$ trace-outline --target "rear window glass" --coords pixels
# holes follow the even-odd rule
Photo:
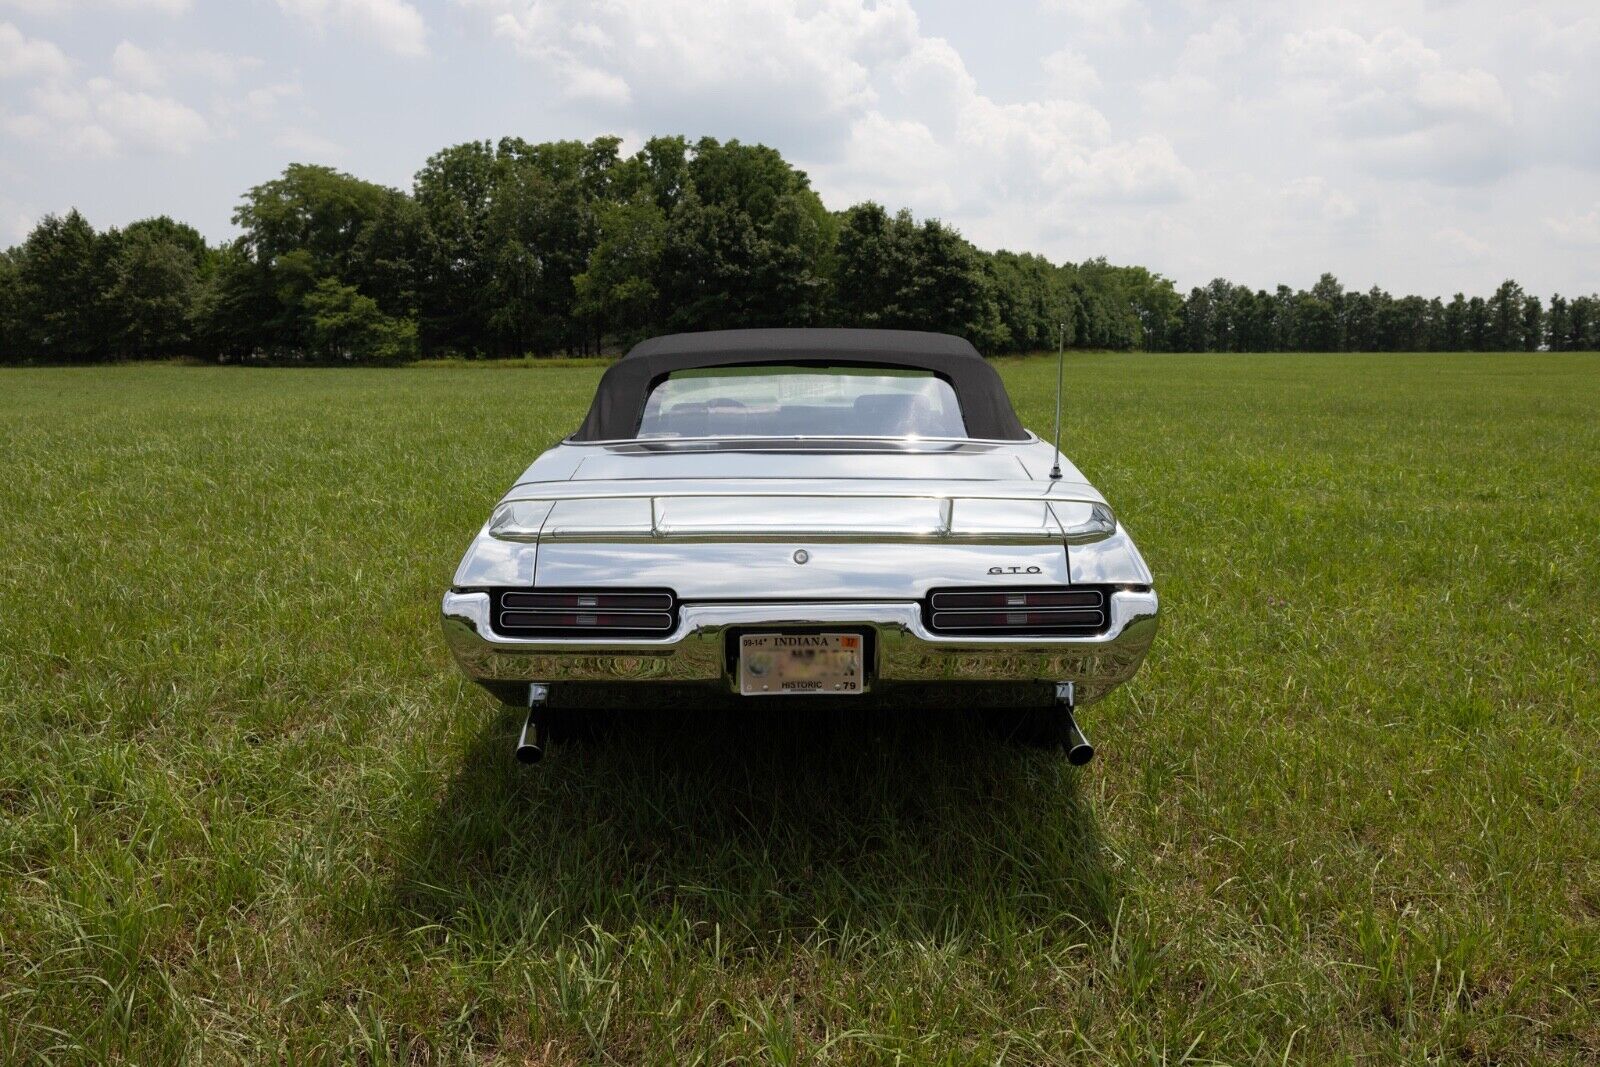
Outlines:
[[[817,367],[762,365],[707,368],[674,373],[655,385],[648,395],[638,435],[642,438],[835,436],[844,437],[966,437],[966,431],[955,393],[948,382],[927,371],[879,367]]]

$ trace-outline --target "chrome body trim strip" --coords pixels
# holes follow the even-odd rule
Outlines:
[[[801,540],[876,543],[943,541],[994,544],[1088,544],[1113,536],[1117,523],[1111,508],[1089,487],[1072,490],[1070,498],[1052,498],[1036,483],[1024,481],[967,482],[868,479],[844,483],[802,479],[752,480],[661,479],[646,481],[522,483],[498,504],[487,526],[489,537],[518,543],[651,541],[749,542]]]

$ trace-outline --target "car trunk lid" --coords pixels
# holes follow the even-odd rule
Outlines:
[[[540,587],[659,587],[673,589],[681,599],[917,598],[931,588],[951,585],[1068,584],[1066,544],[1110,535],[1115,520],[1096,491],[1080,483],[931,479],[688,479],[526,483],[516,487],[498,507],[487,531],[497,540],[538,544],[534,583]]]

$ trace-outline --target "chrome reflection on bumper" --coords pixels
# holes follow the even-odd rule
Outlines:
[[[734,628],[834,625],[873,632],[876,652],[867,691],[903,684],[952,683],[1076,683],[1079,706],[1100,698],[1135,674],[1156,634],[1159,602],[1153,589],[1117,590],[1110,595],[1110,624],[1105,634],[1089,637],[950,637],[930,633],[923,624],[921,606],[915,601],[795,603],[691,603],[682,605],[678,627],[669,637],[646,639],[588,638],[543,639],[513,638],[494,633],[490,621],[490,598],[486,592],[446,592],[442,606],[442,628],[456,660],[472,679],[489,687],[517,682],[644,683],[702,683],[726,690],[734,684],[726,669],[726,632]]]

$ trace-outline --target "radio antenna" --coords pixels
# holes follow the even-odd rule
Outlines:
[[[1061,422],[1061,412],[1064,366],[1065,342],[1065,324],[1061,322],[1058,326],[1059,347],[1058,352],[1058,369],[1055,413],[1054,456],[1053,466],[1049,474],[1050,480],[1060,480],[1062,476],[1059,445]]]

